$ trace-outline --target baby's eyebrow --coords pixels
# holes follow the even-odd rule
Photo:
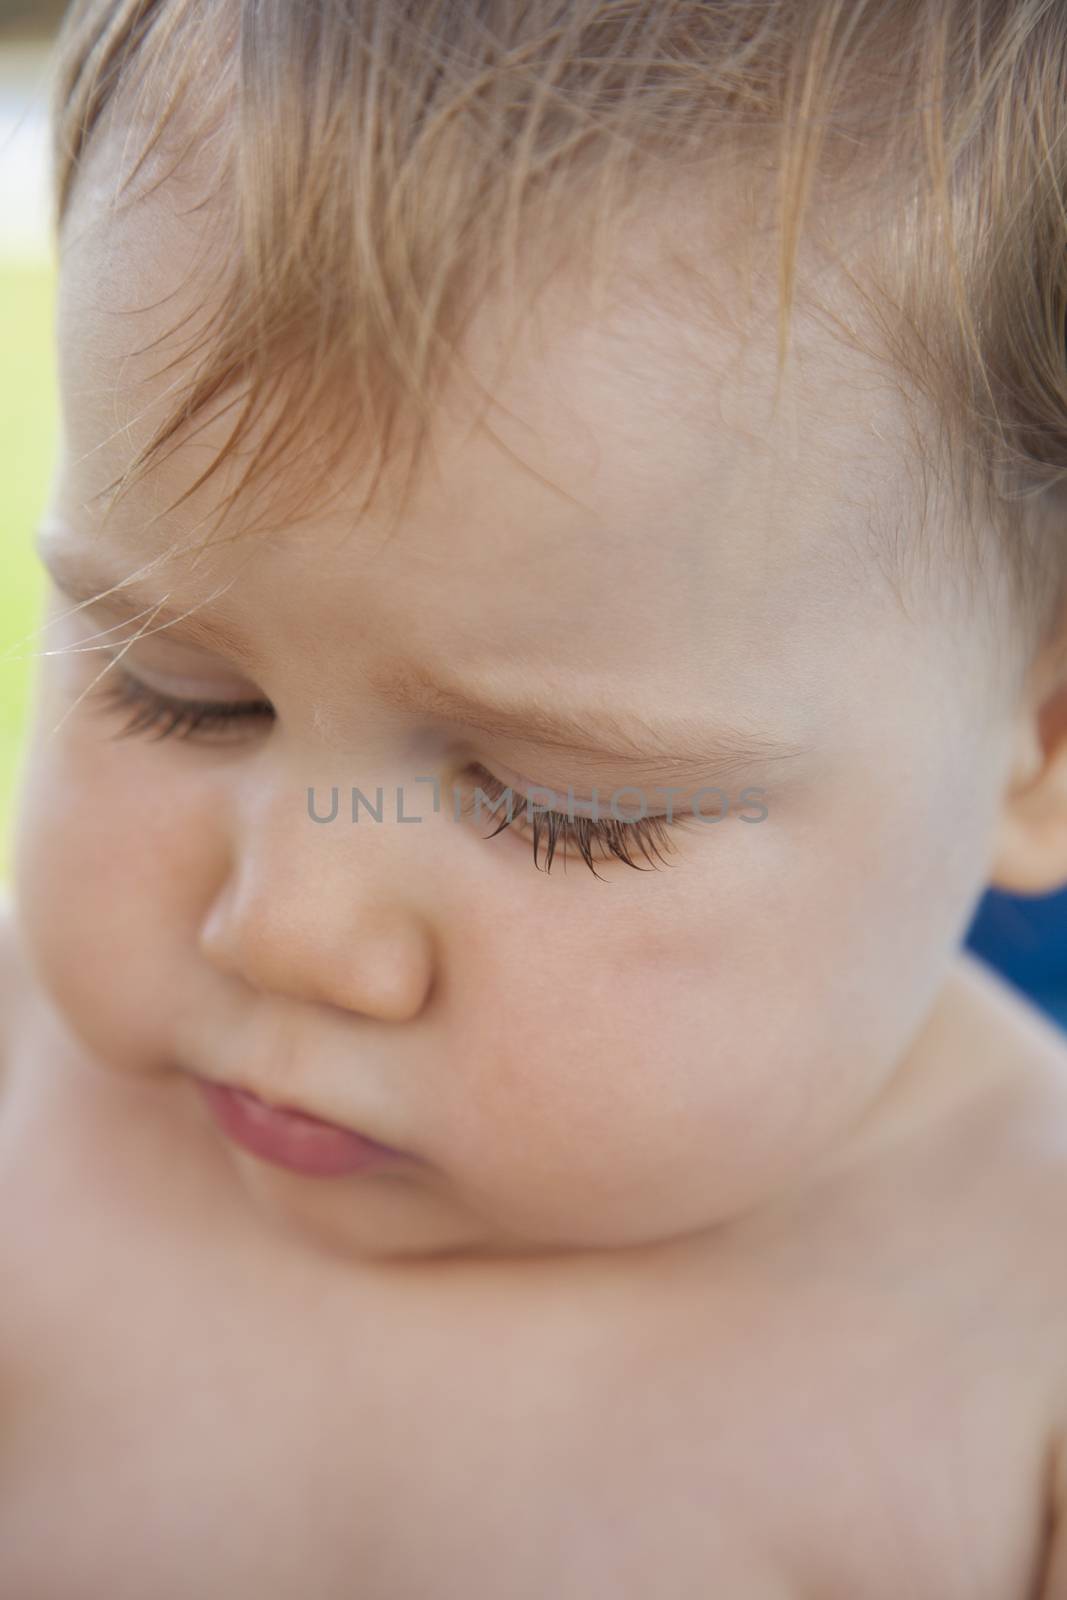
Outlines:
[[[37,553],[59,591],[78,606],[95,604],[123,620],[140,622],[138,635],[147,637],[159,631],[168,631],[185,642],[226,653],[245,667],[254,670],[259,663],[255,650],[240,634],[200,614],[198,609],[186,611],[175,610],[151,598],[136,582],[93,577],[77,558],[65,555],[59,545],[39,535],[37,541]]]
[[[374,690],[388,704],[504,738],[517,739],[590,760],[607,758],[668,782],[686,782],[810,755],[810,746],[784,739],[746,733],[736,729],[703,727],[691,718],[672,718],[655,727],[633,710],[621,717],[606,706],[574,712],[549,696],[530,694],[507,701],[492,701],[443,672],[405,659],[395,661],[367,675]]]

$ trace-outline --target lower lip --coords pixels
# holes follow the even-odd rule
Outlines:
[[[400,1153],[353,1132],[295,1111],[271,1106],[247,1092],[200,1080],[197,1085],[218,1126],[233,1142],[266,1161],[304,1175],[324,1177],[346,1175],[382,1166],[400,1159]]]

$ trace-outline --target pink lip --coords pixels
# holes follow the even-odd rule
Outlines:
[[[308,1176],[339,1176],[385,1165],[400,1158],[401,1153],[339,1126],[291,1109],[272,1106],[248,1092],[199,1079],[195,1080],[219,1128],[238,1145],[268,1162]]]

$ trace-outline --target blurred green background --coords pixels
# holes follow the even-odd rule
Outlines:
[[[55,425],[55,402],[51,347],[53,312],[53,273],[47,268],[7,263],[0,265],[0,366],[5,378],[0,397],[0,527],[3,535],[0,550],[0,779],[0,881],[9,880],[11,808],[19,754],[23,738],[30,676],[30,651],[43,646],[34,638],[44,586],[32,549],[32,530],[42,509],[50,475]]]
[[[45,586],[32,550],[33,531],[45,502],[52,470],[57,418],[53,335],[54,321],[55,261],[50,226],[50,174],[47,145],[47,102],[51,61],[50,30],[61,7],[0,2],[0,371],[4,380],[0,386],[0,884],[10,881],[12,803],[25,731],[33,652],[47,642],[36,637]]]

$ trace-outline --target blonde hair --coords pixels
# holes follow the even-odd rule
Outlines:
[[[235,493],[284,456],[314,414],[328,419],[341,462],[377,461],[371,496],[403,426],[411,435],[410,475],[416,471],[435,404],[468,320],[494,286],[554,263],[606,263],[628,215],[679,178],[692,196],[713,172],[735,174],[753,238],[771,217],[779,233],[779,376],[789,345],[798,253],[809,217],[869,218],[864,242],[876,292],[865,299],[898,382],[926,397],[930,417],[914,437],[922,467],[949,471],[963,527],[994,535],[1027,615],[1043,634],[1054,630],[1067,588],[1067,11],[1054,0],[212,0],[73,0],[58,40],[53,117],[56,226],[61,235],[79,169],[104,122],[147,131],[142,161],[174,139],[177,169],[189,151],[217,150],[215,197],[225,196],[213,318],[196,348],[195,375],[151,440],[110,488],[124,492],[211,403],[237,387],[245,402],[221,461],[280,394],[286,401]]]

